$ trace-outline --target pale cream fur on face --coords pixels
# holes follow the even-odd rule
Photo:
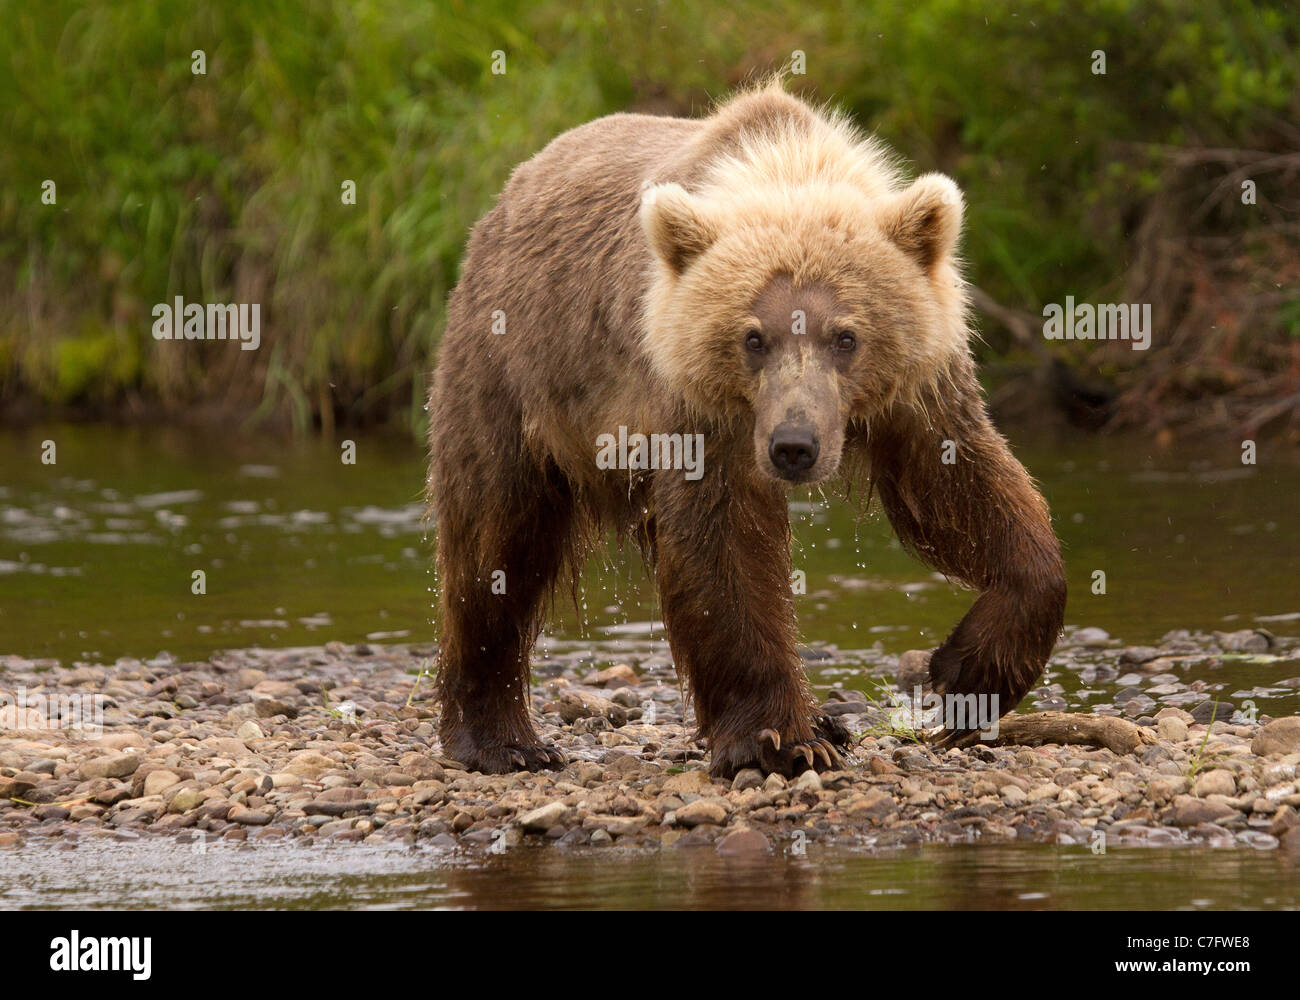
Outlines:
[[[844,120],[809,110],[808,118],[746,134],[713,163],[692,193],[675,183],[654,184],[643,193],[641,220],[657,261],[646,303],[644,345],[658,374],[697,411],[722,416],[754,404],[755,379],[734,359],[754,300],[775,276],[788,273],[797,285],[820,283],[832,288],[847,311],[846,319],[863,334],[871,365],[860,368],[862,383],[847,386],[849,417],[868,417],[875,410],[914,396],[967,347],[966,301],[955,252],[962,222],[962,198],[954,182],[940,174],[926,174],[907,187],[876,143],[859,137]],[[746,97],[722,107],[713,117],[724,129]]]

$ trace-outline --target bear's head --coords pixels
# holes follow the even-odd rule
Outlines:
[[[643,193],[641,218],[656,264],[646,303],[644,346],[658,375],[694,415],[734,425],[751,420],[757,468],[764,475],[794,483],[815,483],[836,473],[850,421],[866,421],[940,379],[954,355],[967,349],[966,303],[955,255],[962,219],[962,198],[955,184],[945,176],[930,173],[905,188],[867,193],[849,184],[755,186],[741,193],[710,191],[691,193],[674,183],[650,186]]]

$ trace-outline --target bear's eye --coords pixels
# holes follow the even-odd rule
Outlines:
[[[835,346],[836,350],[846,353],[851,352],[856,348],[857,343],[856,338],[852,332],[848,331],[841,331],[836,335],[835,342]]]
[[[755,329],[751,329],[745,335],[744,342],[746,349],[755,353],[761,353],[764,349],[764,342],[760,333]]]

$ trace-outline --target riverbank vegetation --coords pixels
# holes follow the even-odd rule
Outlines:
[[[301,431],[383,421],[420,433],[425,383],[467,233],[516,165],[561,131],[613,110],[692,114],[747,80],[787,65],[792,89],[840,104],[908,157],[916,170],[943,169],[961,182],[970,204],[965,250],[981,311],[982,359],[995,383],[1044,385],[1069,420],[1093,426],[1278,431],[1300,438],[1300,96],[1300,12],[1290,4],[1241,0],[1032,0],[1016,9],[948,0],[792,7],[786,3],[594,5],[589,10],[562,3],[233,0],[218,4],[162,5],[136,0],[102,6],[55,0],[35,6],[0,1],[9,40],[0,52],[0,298],[0,410],[22,416],[59,410],[124,416],[157,411],[283,422]],[[156,341],[151,334],[153,305],[174,300],[261,304],[261,348]],[[1042,309],[1066,301],[1152,305],[1152,346],[1043,339]],[[1035,397],[994,387],[994,402]]]

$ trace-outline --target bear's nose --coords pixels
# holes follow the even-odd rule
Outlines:
[[[819,451],[819,444],[814,429],[810,426],[791,423],[782,423],[775,428],[770,439],[769,456],[774,466],[783,478],[794,479],[812,467],[816,461]]]

